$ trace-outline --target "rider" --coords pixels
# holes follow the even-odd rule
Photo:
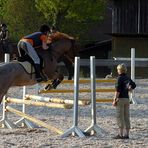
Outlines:
[[[23,49],[31,58],[33,60],[36,74],[36,78],[37,82],[46,81],[47,81],[47,77],[42,73],[40,62],[41,63],[40,59],[36,51],[36,49],[41,47],[45,50],[47,50],[49,48],[47,44],[47,41],[48,35],[50,31],[50,27],[46,25],[42,25],[40,28],[40,31],[38,32],[33,33],[26,36],[21,39],[18,44],[18,50],[20,57],[21,55],[20,50]]]
[[[8,34],[7,25],[3,23],[3,24],[0,25],[0,29],[1,27],[0,32],[0,43],[2,46],[3,51],[6,52],[8,51]]]

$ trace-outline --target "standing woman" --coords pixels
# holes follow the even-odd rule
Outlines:
[[[119,64],[117,67],[117,71],[118,75],[117,80],[115,86],[115,93],[113,102],[113,106],[117,107],[116,108],[117,118],[117,123],[119,128],[119,132],[117,136],[113,137],[116,139],[129,139],[130,122],[129,107],[130,106],[129,93],[130,92],[134,89],[135,89],[136,85],[127,75],[127,69],[125,65],[123,64]]]

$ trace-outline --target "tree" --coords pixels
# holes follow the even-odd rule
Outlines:
[[[83,38],[88,38],[87,33],[88,28],[96,23],[98,23],[103,17],[104,8],[105,8],[107,0],[53,0],[36,0],[36,5],[39,10],[44,14],[45,18],[47,18],[50,22],[52,24],[56,26],[62,30],[60,31],[63,31],[79,37],[85,39]]]
[[[6,2],[6,0],[0,0],[0,24],[3,20],[4,12],[4,6]]]
[[[12,39],[16,41],[26,34],[31,33],[38,30],[40,25],[47,22],[44,17],[44,15],[40,12],[39,12],[35,6],[35,0],[7,0],[5,5],[4,8],[5,11],[4,16],[3,15],[5,21],[7,22],[10,34]]]
[[[11,37],[13,40],[17,40],[22,36],[37,30],[41,24],[47,23],[47,21],[50,25],[54,25],[58,27],[61,31],[72,35],[76,37],[78,37],[82,40],[88,40],[93,37],[89,37],[88,30],[93,26],[98,23],[103,19],[104,11],[107,1],[108,0],[0,0],[0,19],[4,20],[8,25],[8,27]]]

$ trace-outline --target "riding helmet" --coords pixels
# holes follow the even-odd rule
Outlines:
[[[50,31],[50,27],[47,25],[42,25],[40,28],[40,32],[45,33],[48,31]]]

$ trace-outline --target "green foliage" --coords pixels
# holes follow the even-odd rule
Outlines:
[[[23,36],[29,33],[32,33],[33,31],[37,31],[39,27],[41,24],[46,22],[42,13],[37,10],[35,6],[35,1],[33,0],[7,0],[7,1],[4,8],[5,9],[4,20],[7,22],[10,34],[12,39],[16,41]]]
[[[44,13],[45,17],[52,21],[52,23],[57,23],[53,21],[55,21],[59,22],[58,19],[74,19],[79,22],[90,21],[97,21],[101,19],[102,17],[102,13],[106,4],[106,0],[53,0],[36,0],[36,5],[38,9]]]
[[[104,9],[103,5],[104,7],[104,2],[106,1],[98,0],[97,1],[91,0],[77,0],[72,2],[74,3],[72,4],[70,10],[69,8],[68,13],[66,17],[68,18],[72,18],[78,20],[79,22],[90,21],[96,21],[100,20],[100,16],[102,15],[102,10]]]
[[[2,22],[4,13],[4,8],[6,1],[7,0],[0,0],[0,22]]]
[[[83,39],[81,40],[87,39],[90,37],[86,35],[90,27],[97,23],[101,20],[103,19],[104,11],[107,1],[108,0],[53,0],[36,0],[36,4],[37,8],[41,11],[50,22],[51,24],[55,25],[59,28],[64,32],[69,33],[77,37]]]
[[[106,6],[107,0],[0,0],[0,21],[3,20],[8,26],[9,31],[12,39],[16,41],[23,36],[29,33],[31,33],[38,30],[39,26],[48,22],[48,24],[57,26],[60,30],[61,31],[72,35],[82,40],[86,40],[93,39],[93,37],[90,37],[88,33],[89,29],[93,27],[94,25],[99,23],[103,18],[105,6]]]

